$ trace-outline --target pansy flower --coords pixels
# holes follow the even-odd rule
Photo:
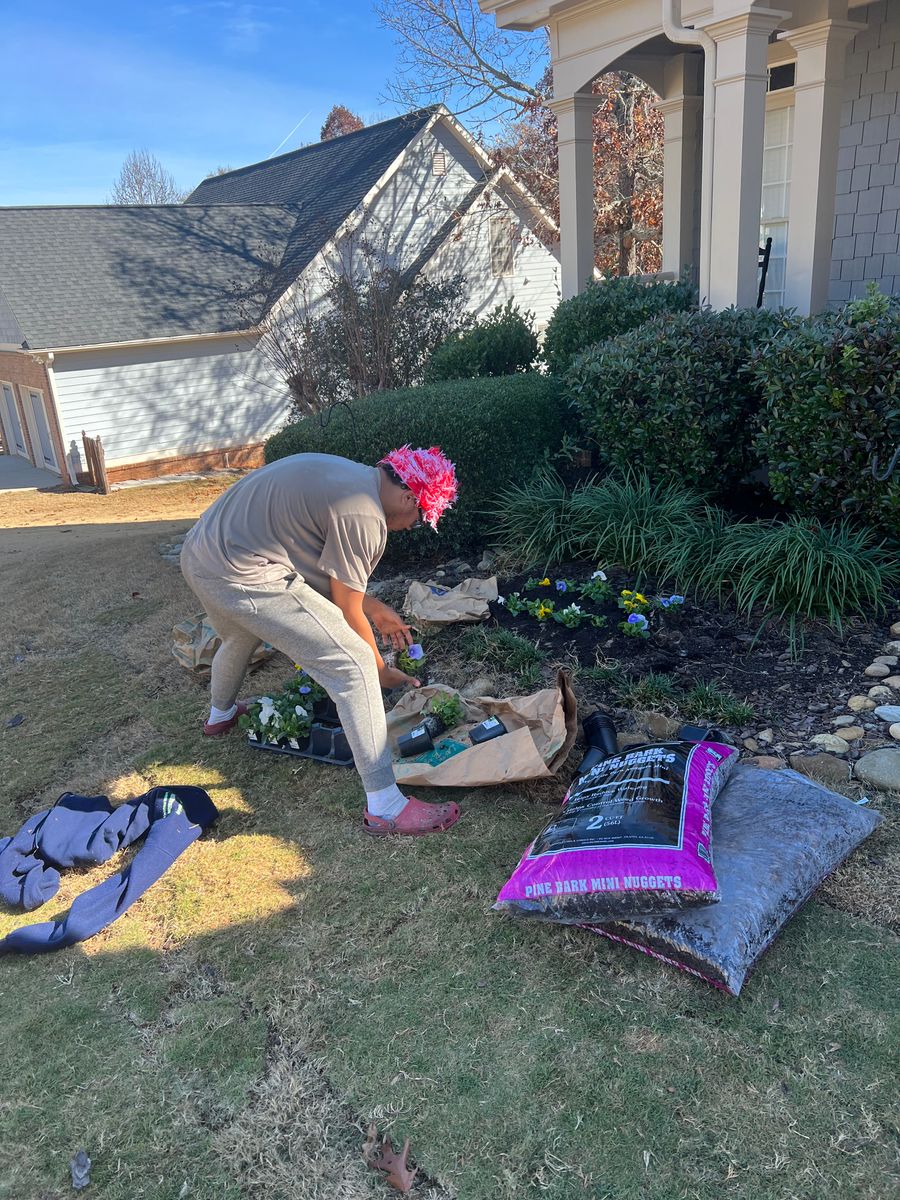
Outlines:
[[[424,656],[424,651],[421,644],[414,643],[408,647],[406,653],[410,660],[415,661],[421,660]]]

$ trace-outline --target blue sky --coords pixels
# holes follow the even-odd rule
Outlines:
[[[396,57],[390,33],[380,27],[369,0],[289,0],[285,3],[238,3],[228,0],[149,4],[141,0],[9,3],[0,3],[4,69],[0,117],[0,205],[104,204],[128,152],[144,148],[155,154],[181,187],[190,188],[220,165],[239,166],[268,157],[299,121],[304,121],[280,152],[317,139],[324,116],[334,103],[344,103],[368,122],[394,115],[393,107],[379,100]]]

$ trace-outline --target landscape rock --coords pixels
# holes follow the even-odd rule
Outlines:
[[[896,690],[900,690],[900,675],[890,675],[892,676],[885,677],[883,682],[884,686],[890,687]]]
[[[486,551],[482,557],[478,564],[478,570],[483,571],[487,571],[491,569],[496,559],[496,555],[492,552]]]
[[[869,677],[874,678],[882,678],[890,675],[890,667],[884,663],[876,662],[865,669],[864,674]]]
[[[883,653],[889,655],[900,655],[900,640],[894,640],[885,644],[883,648]]]
[[[812,745],[818,746],[821,750],[832,754],[843,755],[847,753],[849,749],[849,745],[847,741],[842,738],[832,734],[821,734],[815,736],[810,739]]]
[[[891,688],[881,685],[877,685],[869,689],[868,695],[870,699],[877,703],[887,701],[894,699],[894,694]]]
[[[855,695],[850,697],[847,703],[847,707],[854,713],[873,710],[876,706],[876,701],[867,696]]]
[[[841,784],[847,781],[849,776],[849,765],[829,753],[819,753],[812,755],[792,754],[790,758],[791,767],[798,772],[823,782],[833,784]]]
[[[888,666],[893,667],[898,665],[898,656],[893,654],[889,655],[882,655],[878,656],[872,661],[875,663],[880,663]]]
[[[823,713],[827,711],[829,707],[828,703],[818,702],[814,702],[807,705],[807,711],[815,714]]]
[[[876,708],[874,714],[879,719],[889,724],[900,722],[900,705],[884,705]]]
[[[460,694],[467,698],[482,696],[490,696],[494,687],[492,680],[486,677],[477,677],[460,689]]]
[[[841,728],[839,734],[840,738],[848,742],[852,742],[865,737],[865,728],[855,725]]]
[[[854,766],[854,776],[878,789],[900,791],[900,748],[884,747],[865,754]]]
[[[839,727],[852,726],[857,718],[851,714],[845,714],[835,719],[832,723],[835,727]],[[867,702],[865,708],[869,708],[873,706],[875,702]],[[861,709],[853,711],[864,711],[865,709]]]
[[[900,638],[900,622],[896,622],[890,626],[890,636],[896,638]]]
[[[748,760],[754,766],[764,769],[773,769],[771,770],[783,769],[785,765],[784,761],[776,756],[770,755],[759,755]]]
[[[890,724],[888,732],[893,739],[900,742],[900,723],[895,723],[891,725]]]
[[[636,713],[638,723],[643,726],[652,738],[663,741],[674,738],[680,726],[680,722],[663,714],[647,711]]]
[[[757,752],[760,748],[758,741],[752,737],[743,739],[743,743],[744,747],[752,752]]]
[[[765,728],[756,735],[757,740],[762,744],[767,745],[771,744],[775,739],[775,731],[771,728]]]
[[[621,732],[617,734],[618,748],[624,750],[637,745],[645,744],[647,740],[645,734],[634,732]]]

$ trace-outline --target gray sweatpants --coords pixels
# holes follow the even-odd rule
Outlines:
[[[370,646],[348,625],[338,607],[293,575],[274,583],[249,587],[200,574],[195,569],[187,546],[180,557],[183,576],[204,607],[222,643],[213,659],[211,674],[211,697],[213,706],[226,710],[235,702],[252,656],[261,641],[271,643],[327,690],[335,704],[366,792],[389,787],[395,779],[387,742],[386,719],[375,658]]]

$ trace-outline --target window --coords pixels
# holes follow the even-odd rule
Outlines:
[[[796,63],[789,63],[770,67],[768,70],[767,91],[772,92],[793,88],[795,83]]]
[[[760,246],[764,245],[766,237],[772,237],[772,245],[762,305],[768,308],[779,308],[784,302],[793,129],[793,105],[782,105],[768,110],[766,114],[763,157],[763,177],[760,230]]]
[[[514,233],[512,221],[504,216],[492,216],[490,220],[491,262],[492,274],[496,277],[512,275],[514,271],[514,246],[513,237]]]
[[[445,176],[447,169],[446,154],[444,150],[439,149],[434,151],[432,161],[432,174],[435,176]]]

